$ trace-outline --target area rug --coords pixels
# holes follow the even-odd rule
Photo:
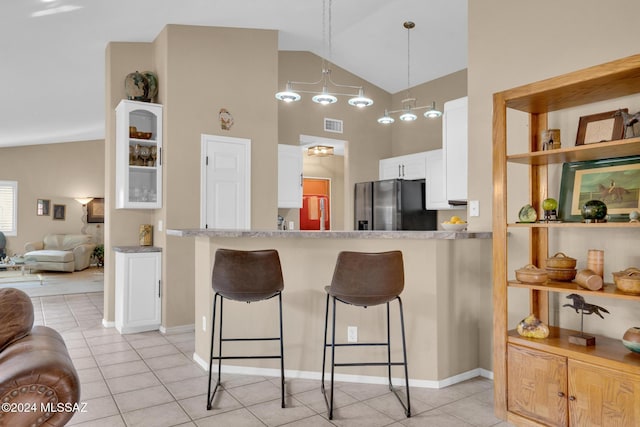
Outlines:
[[[79,272],[69,273],[39,272],[25,273],[23,277],[19,271],[0,271],[0,288],[12,287],[22,290],[31,297],[84,293],[101,292],[104,290],[104,276],[102,270],[92,268]]]

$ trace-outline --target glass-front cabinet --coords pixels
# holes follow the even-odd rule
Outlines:
[[[156,209],[162,207],[162,105],[138,101],[122,100],[116,108],[116,209],[128,208],[133,209]]]

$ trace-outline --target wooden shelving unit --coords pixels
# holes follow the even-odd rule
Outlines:
[[[508,287],[529,289],[530,310],[545,322],[549,321],[549,292],[574,293],[640,302],[640,297],[622,293],[609,283],[600,292],[579,288],[575,283],[551,282],[541,285],[524,284],[509,278],[514,273],[507,270],[509,229],[529,229],[529,262],[542,268],[548,255],[549,229],[574,229],[577,233],[587,228],[640,230],[640,224],[614,222],[599,224],[565,223],[507,223],[507,163],[529,165],[529,191],[530,205],[539,206],[547,194],[547,165],[640,155],[640,137],[545,151],[540,150],[539,137],[548,126],[547,113],[640,93],[640,54],[494,94],[493,105],[493,211],[494,219],[493,232],[494,384],[494,402],[496,415],[517,425],[607,425],[615,418],[615,425],[640,425],[640,412],[634,408],[640,399],[640,354],[631,353],[617,340],[597,336],[597,346],[584,348],[569,343],[568,336],[577,332],[553,327],[547,339],[541,340],[522,338],[508,327]],[[523,153],[507,154],[507,109],[515,109],[529,114],[529,150]],[[585,390],[584,378],[597,385],[599,391]],[[590,405],[607,405],[607,411],[587,411]]]

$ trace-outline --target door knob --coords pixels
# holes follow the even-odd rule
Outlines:
[[[565,397],[565,393],[561,391],[559,392],[558,393],[558,397],[562,397],[561,398]]]
[[[574,396],[569,396],[569,401],[575,401],[576,399],[576,397]]]

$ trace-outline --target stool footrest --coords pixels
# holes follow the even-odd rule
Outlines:
[[[263,338],[259,337],[261,338],[222,338],[221,340],[222,342],[235,341],[279,341],[280,339],[279,337],[269,338]]]
[[[406,364],[402,362],[390,362],[392,363],[386,362],[360,362],[358,363],[334,363],[334,366],[338,367],[343,366],[403,366]]]
[[[335,343],[333,346],[337,347],[356,346],[388,346],[388,343],[384,342],[385,343]],[[332,347],[331,343],[329,343],[324,345],[328,348]]]
[[[219,360],[240,359],[280,359],[281,357],[280,355],[277,355],[273,356],[220,356],[222,357],[216,356],[212,356],[211,359],[214,360]]]

